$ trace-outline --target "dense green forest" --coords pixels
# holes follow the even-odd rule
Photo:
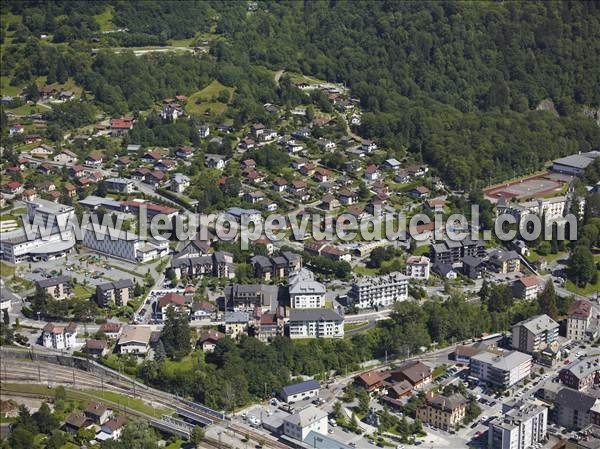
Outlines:
[[[266,119],[261,103],[302,98],[299,93],[277,91],[271,73],[258,66],[295,71],[346,84],[366,112],[359,131],[391,148],[413,152],[434,166],[453,188],[471,188],[542,168],[544,162],[561,155],[600,147],[600,129],[580,114],[581,105],[600,105],[600,5],[596,2],[437,2],[261,1],[250,11],[248,1],[121,2],[115,1],[78,2],[57,1],[5,2],[8,10],[24,19],[2,27],[2,41],[8,29],[15,32],[2,54],[2,75],[12,76],[13,83],[28,82],[39,76],[48,76],[48,83],[72,77],[94,96],[94,101],[110,115],[146,109],[159,99],[175,93],[189,94],[216,78],[226,86],[236,87],[234,110],[228,112],[239,121]],[[210,35],[210,57],[152,55],[139,58],[107,52],[91,56],[91,37],[97,46],[165,44],[168,39],[190,38]],[[116,32],[101,33],[95,19],[109,8]],[[555,102],[557,113],[535,110],[545,98]],[[42,33],[51,33],[53,42],[68,42],[67,46],[48,45],[36,38]]]

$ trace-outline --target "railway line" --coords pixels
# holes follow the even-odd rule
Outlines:
[[[242,437],[248,437],[266,447],[276,449],[289,449],[288,445],[284,444],[270,436],[249,428],[230,422],[224,413],[214,411],[203,406],[168,393],[145,386],[140,386],[138,382],[120,380],[75,368],[44,362],[12,360],[10,363],[3,363],[0,372],[0,379],[5,382],[46,384],[50,387],[62,385],[82,390],[89,389],[114,392],[141,400],[155,407],[159,405],[172,410],[189,421],[206,426],[214,426],[220,429],[217,433],[226,432],[232,432]],[[185,437],[186,429],[181,420],[175,419],[169,415],[159,419],[128,408],[127,413],[144,418],[161,431],[170,432]],[[230,447],[214,438],[208,440],[213,448],[225,448]],[[49,390],[48,394],[30,393],[31,396],[53,398]],[[105,399],[101,400],[118,409],[124,406]],[[18,395],[25,396],[23,392],[14,392]],[[3,388],[6,395],[11,392]],[[98,400],[98,398],[90,395],[91,399]]]

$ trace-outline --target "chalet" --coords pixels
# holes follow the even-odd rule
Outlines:
[[[446,204],[446,202],[445,198],[437,197],[439,198],[433,198],[426,201],[425,201],[424,205],[426,209],[434,211],[437,209],[443,209]]]
[[[288,153],[293,154],[299,153],[300,152],[304,150],[304,149],[303,145],[300,144],[295,142],[291,142],[286,145],[286,150],[287,148]]]
[[[299,168],[299,171],[302,175],[307,176],[312,176],[314,173],[317,167],[315,163],[311,162],[306,162],[303,166]]]
[[[172,102],[168,102],[170,103],[163,104],[160,114],[161,119],[164,121],[169,121],[174,122],[180,117],[185,115],[183,108],[179,104]]]
[[[385,167],[394,170],[399,170],[401,165],[401,164],[398,160],[394,158],[391,158],[384,161],[384,163]]]
[[[253,124],[251,127],[251,132],[254,137],[257,138],[263,134],[265,130],[265,126],[261,123],[257,123],[259,124]]]
[[[256,164],[255,160],[251,159],[247,159],[243,161],[240,163],[242,170],[250,169],[254,169],[256,168]]]
[[[115,340],[119,338],[122,328],[122,324],[117,322],[107,322],[100,325],[99,331],[103,332],[105,336],[109,339]]]
[[[63,150],[56,156],[53,159],[54,162],[62,164],[74,164],[77,160],[78,158],[76,154],[69,150]]]
[[[127,157],[119,157],[115,162],[114,166],[115,165],[118,168],[126,168],[131,164],[131,160]]]
[[[320,138],[317,143],[318,146],[323,150],[328,151],[332,151],[337,147],[336,143],[330,140],[322,138]]]
[[[115,119],[110,119],[110,132],[113,137],[121,136],[128,133],[133,128],[134,122],[134,118],[119,118]]]
[[[175,154],[178,157],[182,159],[188,159],[192,157],[194,151],[192,147],[188,146],[183,146],[179,148],[178,148]]]
[[[17,181],[9,181],[7,182],[1,186],[0,190],[4,193],[13,195],[22,193],[23,189],[23,186],[21,182]]]
[[[260,134],[259,139],[260,141],[265,142],[271,141],[277,138],[278,137],[278,133],[274,130],[270,129],[266,129]]]
[[[399,381],[407,380],[414,388],[421,388],[432,382],[432,370],[430,367],[419,361],[414,360],[406,362],[396,369],[391,371],[391,375],[394,380]]]
[[[264,200],[265,198],[264,194],[260,191],[254,191],[250,192],[246,192],[243,196],[243,200],[252,204],[258,203]]]
[[[106,423],[113,413],[104,405],[94,401],[91,401],[88,405],[84,412],[88,419],[98,425],[102,425]]]
[[[162,153],[157,151],[151,151],[146,153],[140,158],[141,162],[149,164],[153,164],[157,163],[161,161],[163,157]]]
[[[244,173],[244,177],[248,182],[255,183],[259,183],[263,181],[264,181],[265,177],[264,175],[255,170],[248,170]]]
[[[38,166],[37,171],[42,174],[46,175],[50,173],[54,170],[54,167],[51,165],[47,163],[43,163]]]
[[[428,197],[430,193],[429,189],[427,187],[423,186],[418,186],[418,187],[411,189],[408,193],[412,198],[419,199],[424,199]]]
[[[340,202],[331,194],[327,194],[323,195],[322,200],[319,206],[322,210],[323,209],[327,211],[330,211],[339,207],[340,206]]]
[[[207,138],[210,134],[210,129],[209,125],[206,124],[201,126],[198,129],[198,131],[200,138]]]
[[[400,184],[402,184],[410,182],[411,178],[410,174],[405,170],[399,170],[394,178],[394,181]]]
[[[53,181],[44,181],[40,183],[39,187],[41,192],[51,192],[56,190],[56,186]]]
[[[37,143],[41,142],[43,140],[41,135],[36,134],[29,134],[31,135],[26,135],[24,140],[26,144],[30,144]]]
[[[346,188],[340,190],[338,194],[340,203],[347,206],[350,205],[355,204],[358,200],[358,194]]]
[[[327,182],[331,177],[331,171],[327,169],[319,167],[315,170],[314,177],[318,182]]]
[[[303,193],[306,189],[307,185],[305,181],[299,180],[296,180],[292,181],[290,186],[289,188],[290,192],[294,194],[299,193]]]
[[[43,101],[44,100],[54,99],[57,94],[58,94],[58,90],[55,88],[51,86],[45,85],[46,86],[42,86],[39,90],[40,97]]]
[[[143,182],[152,186],[157,187],[164,181],[166,176],[163,172],[155,170],[156,171],[149,171],[145,176]]]
[[[246,137],[240,142],[239,147],[244,150],[248,150],[254,148],[255,146],[255,140],[248,137]]]
[[[9,129],[9,136],[11,136],[11,137],[15,135],[24,133],[24,126],[20,124],[16,123],[18,124],[11,125]]]
[[[410,177],[421,177],[425,175],[429,170],[429,168],[425,165],[411,165],[406,169]]]
[[[54,148],[48,145],[43,144],[33,148],[30,152],[31,156],[38,158],[47,158],[53,154],[55,150],[54,149]]]
[[[161,315],[162,319],[165,319],[168,307],[173,307],[177,310],[182,311],[186,310],[185,297],[182,295],[175,293],[168,293],[160,298],[157,311]]]
[[[282,192],[286,190],[287,190],[289,185],[287,180],[283,178],[278,178],[273,182],[272,186],[273,190],[277,192]]]
[[[73,99],[74,97],[74,92],[72,91],[66,90],[59,93],[59,100],[64,101],[69,101]]]
[[[171,171],[175,168],[176,164],[173,160],[168,159],[164,159],[154,165],[154,169],[164,172]]]
[[[145,167],[142,167],[135,169],[131,175],[131,176],[134,180],[143,181],[145,180],[146,176],[148,176],[151,172],[151,170]]]
[[[373,151],[377,149],[377,146],[373,141],[367,140],[361,144],[361,149],[366,153],[370,153]]]
[[[209,330],[202,335],[198,341],[198,346],[206,353],[214,351],[215,348],[218,341],[225,337],[225,334],[221,332],[213,330]]]
[[[368,181],[376,181],[379,177],[379,172],[377,166],[373,165],[369,165],[365,170],[364,175],[364,179]]]
[[[300,158],[293,160],[291,163],[292,168],[296,169],[297,170],[301,169],[308,161],[307,160],[302,158]]]
[[[26,201],[33,201],[37,196],[36,190],[34,189],[27,189],[23,191],[22,195],[22,199]]]
[[[65,183],[63,186],[63,190],[64,190],[66,195],[70,198],[73,198],[76,194],[76,188],[73,184],[69,183]]]
[[[298,129],[292,133],[292,136],[296,138],[306,138],[310,137],[311,133],[311,130],[308,128],[302,128]]]
[[[355,205],[351,205],[347,208],[346,213],[353,216],[357,219],[359,220],[367,217],[367,212],[366,212],[364,207],[354,204]]]
[[[373,371],[369,372],[363,373],[357,376],[354,381],[357,386],[364,389],[369,392],[375,391],[383,386],[383,379],[379,372]]]
[[[86,166],[91,167],[98,167],[102,165],[103,161],[103,157],[101,154],[97,153],[91,153],[86,157],[84,162]]]
[[[311,241],[306,241],[303,246],[304,251],[314,256],[320,256],[322,251],[327,245],[328,244],[324,241],[310,240]]]
[[[170,189],[177,193],[182,193],[188,188],[190,184],[190,180],[187,176],[180,173],[176,173],[170,181]]]
[[[109,351],[107,343],[105,340],[91,339],[86,340],[83,348],[83,352],[89,355],[96,357],[101,357],[106,355]]]
[[[330,259],[334,261],[342,261],[349,262],[351,261],[351,257],[350,253],[345,252],[336,247],[332,245],[327,245],[321,250],[321,255]]]
[[[71,167],[68,169],[69,176],[77,178],[83,177],[85,174],[85,170],[83,166],[79,165],[75,165]]]
[[[360,171],[362,167],[359,161],[355,159],[354,159],[344,163],[344,171],[348,173],[356,173]]]
[[[205,163],[208,168],[210,168],[222,170],[225,168],[226,162],[226,156],[217,154],[206,154],[205,157]]]

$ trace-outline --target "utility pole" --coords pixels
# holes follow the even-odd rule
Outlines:
[[[39,363],[37,367],[38,369],[38,383],[41,383],[41,369]]]

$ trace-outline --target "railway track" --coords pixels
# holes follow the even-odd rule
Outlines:
[[[10,366],[4,362],[0,370],[0,379],[6,382],[46,384],[50,386],[63,385],[79,389],[90,389],[106,391],[110,391],[137,398],[154,406],[158,404],[170,409],[178,409],[199,415],[214,425],[220,427],[225,431],[229,430],[243,437],[247,436],[266,447],[276,449],[286,449],[290,447],[267,435],[230,422],[191,406],[189,402],[169,393],[164,392],[149,387],[141,388],[133,382],[128,382],[111,378],[75,368],[43,362],[35,362],[15,360],[11,360]],[[156,418],[134,410],[128,409],[129,414],[151,420]],[[209,439],[212,448],[228,448],[229,446],[214,439]],[[122,409],[123,405],[106,400],[101,400],[114,407]],[[30,393],[37,397],[53,398],[49,391],[48,394]],[[97,397],[90,395],[90,399],[99,400]],[[19,395],[26,396],[18,391]],[[10,391],[4,389],[7,394]]]

